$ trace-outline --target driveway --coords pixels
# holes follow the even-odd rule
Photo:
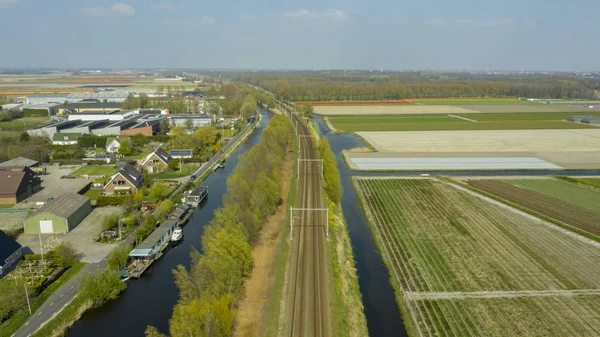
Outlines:
[[[105,216],[119,213],[121,208],[112,206],[110,207],[104,207],[96,208],[75,228],[70,232],[66,234],[48,234],[42,235],[42,246],[53,236],[58,238],[65,242],[71,243],[77,251],[79,260],[88,263],[96,263],[101,261],[118,245],[114,244],[99,243],[94,241],[99,235],[101,230],[103,220]],[[17,240],[22,246],[27,246],[35,253],[40,253],[40,239],[38,234],[21,234]]]

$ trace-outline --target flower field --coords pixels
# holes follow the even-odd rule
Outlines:
[[[431,179],[355,178],[355,183],[380,250],[388,267],[405,320],[411,320],[415,336],[497,336],[600,335],[600,308],[593,303],[600,300],[600,268],[589,268],[600,260],[600,245],[576,235],[569,235],[556,227],[542,223],[447,184]]]
[[[318,106],[341,105],[343,106],[348,105],[400,105],[413,104],[413,102],[405,100],[384,100],[380,101],[324,101],[302,102],[296,102],[297,105],[303,105],[309,103],[314,106]]]

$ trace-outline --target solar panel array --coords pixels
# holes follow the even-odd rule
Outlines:
[[[193,156],[192,150],[190,149],[177,149],[173,150],[169,150],[169,154],[172,158],[176,159],[183,158],[192,158]]]

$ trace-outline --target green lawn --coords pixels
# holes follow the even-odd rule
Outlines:
[[[584,185],[585,185],[598,189],[600,189],[600,178],[574,178],[576,181]]]
[[[600,192],[581,186],[560,180],[550,179],[515,179],[513,180],[503,180],[507,183],[527,189],[562,200],[569,203],[600,213]]]
[[[78,262],[74,265],[49,286],[41,293],[31,300],[31,306],[32,312],[35,312],[55,291],[63,285],[81,270],[87,263]],[[16,332],[27,320],[29,317],[29,312],[27,306],[9,319],[0,325],[0,336],[10,336]]]
[[[150,176],[151,178],[156,179],[170,179],[183,177],[191,175],[198,167],[197,165],[193,164],[184,164],[182,170],[175,171],[163,172],[151,175]]]
[[[92,188],[83,195],[89,198],[91,200],[97,200],[103,190],[104,189],[98,188]]]
[[[70,176],[75,177],[81,177],[85,175],[96,176],[103,175],[107,176],[111,176],[120,170],[115,166],[104,165],[102,166],[95,166],[91,165],[89,166],[85,166],[73,172]]]
[[[0,122],[0,131],[25,131],[28,129],[32,129],[49,123],[49,117],[28,117],[26,118],[22,118],[4,122]]]
[[[430,99],[432,100],[425,99],[423,100],[415,99],[410,101],[412,101],[418,104],[425,105],[507,105],[530,104],[540,104],[534,102],[524,101],[516,99]]]
[[[570,113],[491,113],[469,114],[456,114],[459,116],[483,122],[488,121],[496,122],[497,121],[564,121],[573,116],[583,115],[586,116],[590,115],[596,117],[600,117],[600,112],[588,113],[581,112],[581,113],[572,112]]]

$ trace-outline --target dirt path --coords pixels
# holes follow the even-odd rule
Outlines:
[[[244,287],[244,294],[236,314],[237,322],[233,336],[240,337],[261,336],[263,328],[263,319],[271,290],[274,280],[276,264],[280,246],[282,227],[286,218],[286,212],[288,208],[287,199],[283,203],[275,214],[270,217],[264,224],[260,232],[259,239],[252,252],[254,267],[250,276],[245,282]],[[289,192],[293,171],[292,166],[294,162],[293,155],[289,155],[282,170],[282,179],[283,183],[281,195],[287,196]]]
[[[484,298],[509,298],[532,297],[545,297],[568,296],[600,295],[600,289],[579,289],[575,290],[535,290],[513,291],[487,291],[465,292],[405,292],[406,300],[428,300],[451,299]]]

